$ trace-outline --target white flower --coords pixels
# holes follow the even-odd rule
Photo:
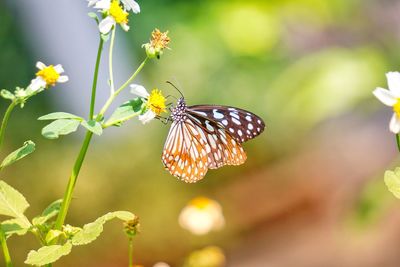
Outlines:
[[[144,101],[146,108],[145,114],[139,115],[139,120],[144,124],[148,123],[149,122],[155,118],[156,116],[165,111],[165,98],[162,94],[160,90],[156,89],[153,89],[150,94],[143,86],[135,84],[130,85],[131,89],[131,93],[132,93],[140,97]]]
[[[400,132],[400,72],[388,72],[386,75],[388,83],[389,90],[385,89],[379,87],[374,90],[373,93],[382,103],[393,108],[393,112],[394,112],[390,121],[390,126],[389,124],[390,131],[396,134]]]
[[[36,67],[40,70],[36,73],[36,78],[32,80],[29,86],[30,90],[34,91],[51,86],[54,86],[57,82],[59,83],[63,83],[68,81],[68,76],[64,75],[59,75],[64,72],[63,66],[59,64],[55,66],[51,65],[47,66],[43,63],[39,61],[39,62],[36,63]]]
[[[208,233],[214,230],[220,230],[225,224],[225,220],[223,215],[221,206],[216,201],[203,197],[199,197],[192,200],[188,205],[184,207],[180,214],[179,218],[179,222],[182,228],[184,228],[197,235],[203,235]]]
[[[99,29],[102,34],[107,34],[116,24],[120,24],[124,31],[129,31],[128,21],[128,17],[129,13],[127,11],[133,10],[131,11],[136,14],[140,12],[140,7],[136,1],[132,0],[121,0],[122,2],[118,0],[89,0],[89,6],[94,5],[94,8],[101,9],[101,12],[105,13],[106,17],[99,23]]]

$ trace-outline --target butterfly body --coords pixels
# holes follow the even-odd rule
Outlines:
[[[203,178],[209,169],[215,169],[227,165],[239,165],[245,162],[246,155],[241,145],[241,143],[253,138],[263,132],[265,125],[261,118],[251,112],[241,109],[232,107],[215,105],[203,105],[187,106],[183,97],[178,100],[171,114],[172,123],[164,148],[162,156],[162,160],[165,167],[171,174],[186,182],[193,183]]]

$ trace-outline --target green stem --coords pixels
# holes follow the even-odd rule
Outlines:
[[[98,77],[98,74],[101,56],[104,42],[100,35],[100,38],[98,50],[97,55],[95,68],[93,80],[92,85],[92,90],[90,107],[90,111],[89,118],[93,120],[94,114],[95,105],[96,93]]]
[[[396,134],[396,141],[398,150],[400,153],[400,134]]]
[[[55,228],[57,230],[61,230],[68,212],[69,207],[72,199],[72,195],[75,187],[78,176],[87,152],[93,133],[89,131],[87,131],[85,138],[78,156],[75,162],[67,187],[59,213],[56,221]],[[142,69],[147,61],[147,57],[138,68],[124,84],[116,91],[112,93],[107,101],[96,118],[96,121],[100,121],[111,104],[115,98],[137,75]]]
[[[113,68],[112,64],[113,60],[113,52],[114,42],[116,30],[116,26],[115,25],[112,31],[110,44],[109,55],[109,76],[110,82],[111,94],[113,94],[115,89],[114,86],[114,81],[113,76],[114,78],[113,72]]]
[[[88,149],[93,133],[89,131],[87,131],[85,138],[78,156],[75,162],[67,187],[60,210],[59,214],[56,221],[55,228],[57,230],[61,230],[65,220],[71,201],[74,188],[79,174],[80,170]]]
[[[133,267],[133,239],[131,236],[129,239],[129,253],[128,251],[129,255],[129,267]]]
[[[145,59],[137,69],[122,86],[117,89],[109,98],[99,113],[97,119],[100,120],[104,115],[107,110],[113,101],[119,94],[124,89],[133,81],[141,70],[142,70],[146,63],[148,59],[148,57],[145,58]]]
[[[10,116],[12,111],[17,104],[15,101],[12,101],[10,105],[8,107],[3,118],[0,130],[0,150],[1,148],[2,147],[5,135],[5,132],[8,122]]]
[[[9,252],[8,247],[6,241],[5,232],[4,234],[3,228],[2,230],[0,226],[0,241],[2,248],[4,256],[6,267],[12,267],[12,261]]]

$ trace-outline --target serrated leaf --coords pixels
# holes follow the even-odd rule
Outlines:
[[[33,143],[33,142],[29,140],[23,143],[25,144],[20,148],[16,150],[7,156],[3,161],[0,166],[0,169],[10,165],[17,161],[34,152],[35,148],[35,143]]]
[[[29,253],[27,258],[25,262],[27,264],[38,266],[42,266],[56,261],[63,256],[67,255],[71,252],[72,246],[71,242],[68,242],[63,245],[57,245],[45,246],[36,251],[32,250]]]
[[[103,129],[100,123],[94,120],[91,120],[87,121],[82,121],[81,124],[84,127],[88,130],[92,132],[97,135],[101,135],[103,131]]]
[[[61,135],[66,135],[76,131],[79,126],[80,122],[80,121],[73,119],[58,119],[49,124],[42,129],[42,135],[47,138],[50,139],[55,139],[59,137]]]
[[[42,213],[40,216],[36,216],[36,217],[32,219],[32,224],[35,225],[42,225],[48,221],[50,219],[54,217],[59,213],[62,203],[62,199],[59,199],[50,204]]]
[[[25,210],[29,207],[29,205],[24,196],[16,190],[3,181],[0,181],[0,215],[4,215],[16,218],[25,218],[24,214]]]
[[[14,94],[13,94],[9,91],[5,89],[2,89],[0,92],[0,96],[4,98],[4,99],[13,100],[14,100],[15,97]]]
[[[49,120],[66,119],[75,119],[81,121],[84,119],[76,115],[64,112],[53,112],[55,113],[50,113],[46,115],[39,117],[38,120]]]
[[[25,235],[30,228],[32,226],[28,224],[27,225],[26,220],[18,218],[14,218],[14,219],[7,220],[2,222],[1,225],[1,227],[4,232],[6,236],[6,238],[8,238],[14,234],[16,234],[20,236]]]
[[[384,175],[384,181],[389,190],[395,197],[400,199],[400,168],[397,168],[393,171],[387,170]]]
[[[127,221],[135,219],[135,215],[130,212],[126,211],[117,211],[115,212],[111,212],[104,215],[100,217],[95,221],[91,223],[84,225],[82,229],[73,236],[72,241],[72,245],[83,245],[88,244],[96,240],[103,230],[103,225],[108,221],[117,218],[123,221]]]
[[[126,102],[117,108],[105,124],[106,126],[117,125],[130,119],[140,114],[142,110],[143,101],[139,98],[137,98]]]

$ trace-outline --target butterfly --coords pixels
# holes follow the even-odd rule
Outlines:
[[[164,147],[162,155],[162,161],[165,167],[171,174],[188,183],[193,183],[202,179],[206,174],[209,169],[216,169],[226,165],[239,165],[244,163],[247,157],[243,149],[241,144],[261,134],[264,130],[265,124],[261,118],[251,112],[241,109],[227,106],[215,105],[200,105],[188,106],[183,96],[177,100],[176,106],[172,108],[170,118],[172,122]]]

